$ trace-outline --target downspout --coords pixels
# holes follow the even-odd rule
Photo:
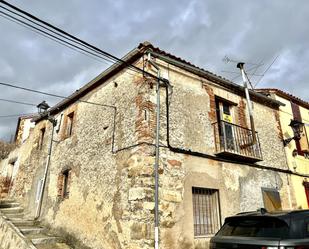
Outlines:
[[[43,198],[46,182],[48,170],[49,168],[51,155],[53,142],[54,129],[57,123],[57,121],[52,117],[48,114],[48,119],[51,123],[52,124],[52,128],[51,137],[49,143],[48,153],[46,161],[44,173],[42,185],[40,192],[39,200],[36,211],[35,218],[36,219],[38,219],[39,218],[41,214],[41,210]]]
[[[250,120],[250,124],[252,132],[252,145],[255,144],[256,144],[256,134],[253,115],[252,101],[251,103],[248,87],[248,79],[246,74],[244,70],[244,63],[241,62],[237,64],[237,68],[239,68],[241,72],[242,75],[245,92],[247,103]]]
[[[159,249],[159,207],[158,203],[159,201],[158,197],[159,193],[159,177],[158,173],[159,163],[159,142],[160,122],[160,68],[152,61],[151,60],[151,54],[149,51],[148,56],[148,61],[152,66],[156,68],[157,72],[157,77],[156,92],[157,96],[156,119],[156,128],[155,149],[155,231],[154,229],[155,237],[155,249]]]

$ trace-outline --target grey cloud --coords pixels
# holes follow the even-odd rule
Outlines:
[[[96,0],[91,1],[75,0],[61,1],[63,0],[45,1],[31,0],[25,1],[11,0],[10,2],[57,26],[62,28],[103,49],[120,57],[144,40],[149,40],[156,46],[183,58],[199,66],[231,79],[236,75],[221,72],[223,70],[236,71],[236,64],[226,64],[221,60],[225,55],[247,62],[256,62],[263,61],[264,65],[256,72],[261,75],[276,55],[281,55],[260,82],[258,87],[278,87],[308,100],[309,88],[307,82],[309,73],[306,69],[309,53],[307,45],[309,38],[309,27],[306,23],[309,10],[309,2],[305,0],[294,1],[268,0],[229,1],[225,0],[184,0],[148,1],[134,0],[130,1]],[[68,95],[101,72],[107,65],[75,52],[6,20],[0,17],[0,52],[0,81],[15,83],[28,87],[60,94]],[[0,86],[0,98],[9,98],[38,103],[44,99],[53,104],[60,100],[3,87]],[[35,108],[9,104],[1,102],[0,115],[29,112],[35,112]],[[8,139],[15,129],[16,119],[0,119],[0,138]],[[252,76],[252,81],[256,82],[260,78]],[[238,77],[235,82],[241,82]]]

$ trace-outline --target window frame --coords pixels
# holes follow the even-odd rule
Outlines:
[[[70,187],[72,174],[72,170],[71,168],[67,168],[69,169],[62,170],[58,177],[58,196],[60,199],[61,200],[68,199],[70,195]]]
[[[72,136],[73,134],[73,130],[75,115],[74,111],[70,112],[70,113],[66,115],[66,124],[65,129],[64,133],[65,131],[65,136],[63,137],[67,138]]]
[[[279,190],[275,188],[266,188],[262,187],[261,189],[263,202],[264,206],[264,208],[268,211],[277,211],[282,210],[282,202]],[[279,198],[280,202],[280,209],[271,210],[267,209],[265,202],[264,193],[266,193],[267,192],[274,192],[278,193]]]
[[[39,141],[38,148],[40,150],[42,150],[44,143],[44,139],[46,131],[46,127],[44,127],[40,129]]]
[[[220,198],[219,189],[208,188],[202,187],[198,187],[192,186],[191,192],[192,194],[193,228],[194,238],[212,237],[219,230],[222,225],[221,212]],[[199,195],[204,195],[204,197],[201,197],[201,201]],[[208,222],[210,223],[208,226]]]

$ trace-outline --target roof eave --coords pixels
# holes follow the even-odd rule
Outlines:
[[[143,54],[140,49],[136,48],[135,48],[125,55],[122,59],[126,63],[115,63],[101,73],[81,88],[68,97],[49,109],[47,113],[41,116],[34,119],[34,122],[38,122],[41,120],[46,118],[48,114],[53,115],[61,111],[65,108],[79,99],[84,96],[92,90],[99,86],[103,82],[110,78],[116,74],[123,69],[127,67],[127,65],[132,63],[138,59],[139,59],[142,54],[143,56]]]
[[[245,91],[244,87],[234,83],[233,82],[216,75],[200,68],[198,68],[192,65],[186,64],[184,63],[168,57],[154,51],[150,52],[156,57],[174,65],[189,71],[205,78],[222,86],[240,91],[243,95],[245,95]],[[277,100],[275,100],[264,95],[251,90],[249,90],[251,96],[253,96],[258,99],[266,102],[267,103],[277,106],[285,106],[285,104]]]

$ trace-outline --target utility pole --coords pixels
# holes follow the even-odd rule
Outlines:
[[[256,144],[255,124],[254,123],[253,112],[252,103],[250,99],[250,96],[248,87],[248,83],[250,83],[250,82],[244,69],[244,64],[246,63],[240,62],[237,64],[237,68],[239,68],[241,72],[245,93],[246,98],[247,102],[248,110],[250,119],[250,123],[252,135],[252,145]]]
[[[148,56],[148,61],[152,66],[156,68],[157,72],[156,94],[157,96],[156,118],[156,129],[155,150],[155,201],[155,231],[154,229],[155,237],[155,249],[159,249],[159,176],[158,172],[160,155],[159,139],[160,127],[160,77],[160,69],[158,65],[154,63],[151,59],[151,54],[149,51]]]

